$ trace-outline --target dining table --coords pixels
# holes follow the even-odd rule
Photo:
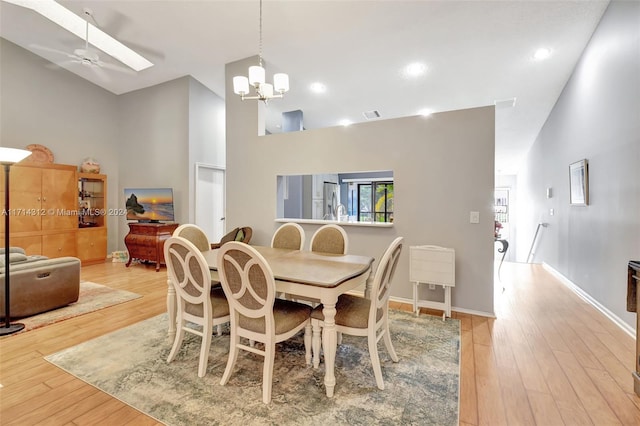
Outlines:
[[[323,304],[324,323],[322,339],[325,367],[325,375],[324,382],[327,396],[332,398],[336,383],[334,370],[337,345],[337,332],[335,324],[336,304],[339,296],[364,284],[365,294],[369,294],[369,279],[374,258],[369,256],[345,254],[341,255],[300,250],[283,249],[252,245],[265,259],[273,271],[277,292],[304,299],[318,300]],[[173,341],[176,331],[176,294],[172,282],[168,280],[167,308],[169,316],[169,340]],[[212,280],[220,281],[217,270],[218,249],[202,252],[211,272]]]

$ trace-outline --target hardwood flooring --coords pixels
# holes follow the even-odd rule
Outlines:
[[[505,290],[496,299],[496,319],[453,312],[453,316],[461,320],[460,425],[640,425],[640,399],[634,394],[631,373],[634,367],[635,341],[601,314],[565,287],[539,265],[504,263],[501,274]],[[82,279],[142,294],[142,298],[21,334],[0,338],[0,425],[18,425],[159,425],[155,420],[66,373],[44,360],[44,356],[166,311],[166,272],[155,272],[154,266],[138,265],[126,269],[123,263],[105,263],[82,268]],[[392,302],[392,307],[410,310],[410,306]]]

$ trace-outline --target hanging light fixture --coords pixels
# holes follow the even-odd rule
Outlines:
[[[262,0],[260,0],[259,35],[259,65],[249,67],[248,72],[248,78],[244,76],[234,76],[233,83],[234,93],[241,96],[241,100],[263,100],[266,104],[268,100],[274,98],[283,98],[285,92],[289,91],[289,78],[287,74],[283,73],[276,73],[273,77],[273,84],[265,83],[265,71],[262,61]],[[255,95],[249,96],[250,92],[250,86],[254,86]]]

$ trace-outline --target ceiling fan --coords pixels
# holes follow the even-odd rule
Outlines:
[[[82,10],[86,16],[85,37],[85,43],[83,48],[77,48],[71,53],[60,50],[38,45],[32,45],[32,47],[37,49],[65,55],[69,58],[68,63],[75,63],[83,65],[90,68],[94,72],[103,79],[107,80],[108,76],[103,69],[107,69],[130,74],[135,74],[135,71],[128,68],[100,60],[97,50],[89,46],[89,19],[92,19],[97,28],[97,25],[90,9],[86,8]],[[64,65],[64,63],[57,63],[58,66]]]

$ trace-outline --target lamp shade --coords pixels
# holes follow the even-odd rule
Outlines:
[[[20,149],[4,147],[0,147],[0,164],[13,164],[19,162],[27,157],[32,154],[31,151]]]
[[[248,71],[249,75],[249,83],[252,85],[257,86],[261,85],[265,83],[265,69],[260,66],[251,66]]]
[[[233,89],[235,94],[241,95],[245,95],[249,93],[249,83],[247,77],[241,76],[237,76],[233,78]]]
[[[289,78],[287,74],[283,73],[278,73],[274,74],[274,88],[277,92],[282,93],[287,92],[289,89]]]
[[[260,90],[263,97],[268,99],[273,97],[273,85],[268,83],[264,83],[266,84],[261,85]]]

